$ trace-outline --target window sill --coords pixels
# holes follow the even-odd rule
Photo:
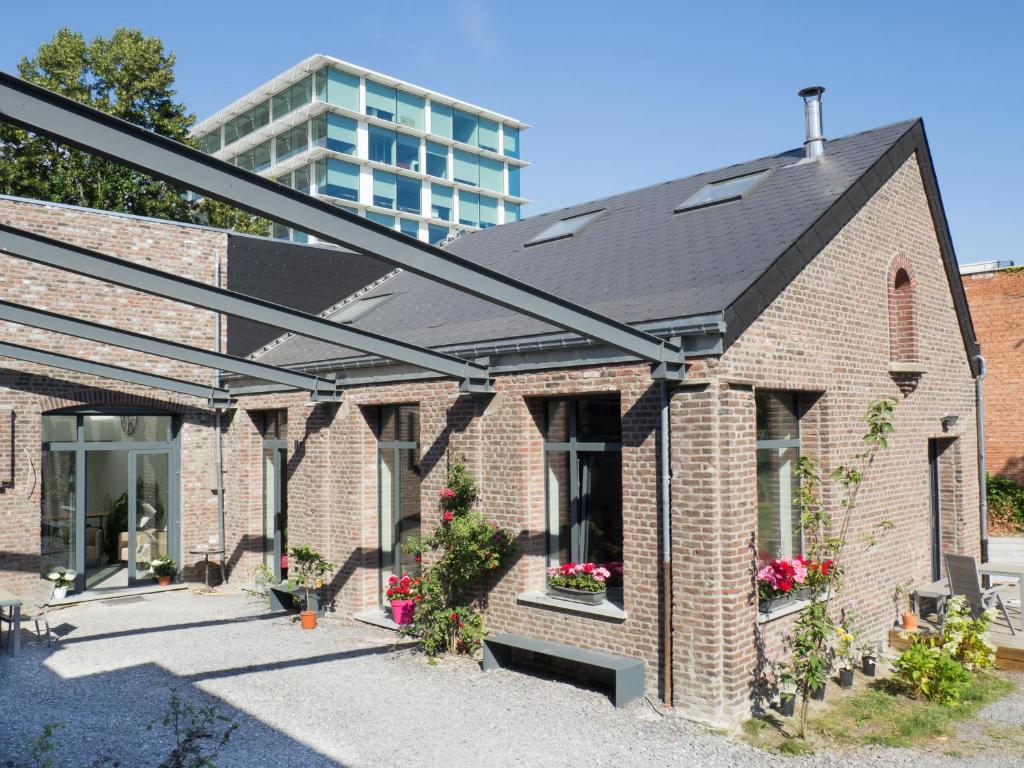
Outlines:
[[[517,594],[517,603],[534,606],[579,615],[618,621],[625,621],[628,617],[627,613],[619,606],[607,600],[598,605],[591,606],[569,600],[557,598],[540,591],[530,591]]]
[[[758,610],[757,619],[757,624],[766,624],[798,612],[811,602],[805,599],[791,602],[773,609],[766,613]]]
[[[917,361],[903,361],[895,360],[888,363],[888,373],[898,375],[922,375],[928,372],[924,363]]]

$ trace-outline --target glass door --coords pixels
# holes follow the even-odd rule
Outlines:
[[[152,559],[166,557],[170,553],[169,528],[171,456],[169,451],[149,450],[130,450],[129,455],[129,513],[128,570],[130,583],[153,578],[149,572]]]
[[[263,545],[262,552],[264,565],[274,573],[276,580],[286,577],[282,572],[282,556],[285,550],[286,501],[287,495],[285,489],[286,449],[284,440],[266,440],[263,444]]]

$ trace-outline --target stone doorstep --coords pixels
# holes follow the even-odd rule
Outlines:
[[[358,613],[352,615],[353,620],[397,632],[401,627],[392,620],[383,607],[378,608]]]
[[[158,585],[131,587],[108,591],[102,591],[88,590],[82,593],[74,593],[60,600],[51,601],[48,605],[49,608],[60,608],[82,603],[105,600],[186,590],[191,586],[186,583],[178,583],[163,587]]]

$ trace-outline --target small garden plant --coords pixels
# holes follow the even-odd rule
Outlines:
[[[438,505],[440,513],[437,526],[428,537],[409,541],[404,549],[422,560],[432,560],[424,564],[419,586],[421,598],[418,603],[412,625],[404,631],[418,638],[424,650],[432,656],[442,652],[471,654],[479,647],[485,634],[482,610],[486,598],[487,582],[505,561],[513,546],[512,533],[488,521],[475,507],[478,497],[476,481],[468,471],[462,457],[449,458],[445,487],[439,493]],[[430,552],[433,557],[422,557]]]
[[[72,569],[60,566],[55,566],[48,570],[46,578],[53,583],[55,588],[66,588],[71,587],[74,583],[77,573]]]
[[[404,573],[400,579],[397,575],[391,575],[388,580],[388,585],[385,591],[387,601],[404,600],[409,600],[415,602],[419,602],[423,599],[421,587],[421,579],[418,577],[411,577],[408,573]]]
[[[173,577],[177,572],[177,565],[174,559],[166,556],[161,558],[154,558],[150,563],[150,572],[157,577]]]
[[[560,566],[552,566],[547,569],[548,583],[551,586],[588,592],[600,592],[605,590],[607,581],[611,576],[611,572],[604,566],[592,563],[567,563]]]
[[[292,588],[296,586],[301,587],[305,594],[304,608],[310,611],[311,597],[314,590],[320,589],[323,585],[323,577],[334,570],[335,566],[329,562],[317,551],[308,546],[297,546],[291,548],[290,572],[288,581]]]

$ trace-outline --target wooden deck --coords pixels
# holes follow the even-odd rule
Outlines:
[[[1024,633],[1021,629],[1021,608],[1016,597],[1019,593],[1015,585],[1007,589],[1000,588],[1000,595],[1007,604],[1007,611],[1017,631],[1013,636],[1000,611],[996,609],[990,633],[991,642],[996,646],[996,668],[1024,672]],[[889,645],[893,648],[901,650],[909,646],[909,638],[905,637],[908,633],[900,628],[893,627],[889,632]],[[925,634],[934,634],[936,630],[935,616],[932,614],[920,620],[919,632]]]

